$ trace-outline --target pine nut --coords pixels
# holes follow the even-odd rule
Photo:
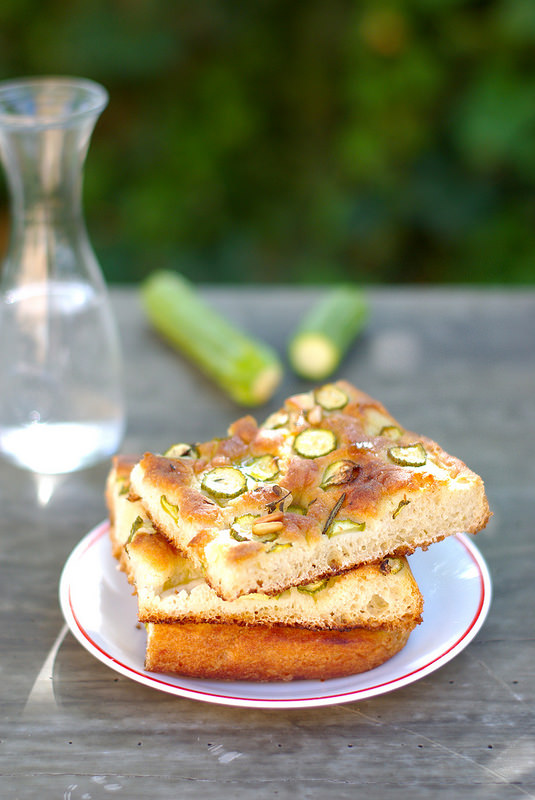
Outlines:
[[[270,534],[280,532],[283,528],[283,523],[279,521],[267,522],[262,522],[256,521],[252,526],[252,533],[258,536]]]
[[[255,520],[255,524],[267,522],[281,522],[283,519],[283,515],[282,511],[278,510],[266,515],[261,517]]]
[[[319,405],[315,405],[308,413],[307,416],[307,420],[311,425],[315,425],[321,423],[323,417],[321,408]]]

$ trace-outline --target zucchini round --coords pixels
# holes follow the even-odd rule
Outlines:
[[[328,466],[323,475],[322,480],[320,485],[323,490],[331,486],[337,486],[349,482],[359,469],[357,464],[349,459],[342,459],[333,462]]]
[[[389,438],[394,440],[398,439],[402,436],[403,432],[398,426],[394,425],[386,425],[380,430],[379,435],[381,436],[385,436]]]
[[[391,460],[396,464],[400,466],[420,467],[426,465],[427,455],[422,443],[417,443],[413,445],[392,447],[388,450],[388,454]]]
[[[353,533],[365,530],[365,522],[358,522],[348,519],[336,520],[330,525],[326,531],[326,534],[328,538],[344,533]]]
[[[245,463],[241,467],[244,472],[255,481],[265,481],[274,480],[279,473],[278,460],[275,456],[266,453],[266,455],[254,458]]]
[[[231,499],[243,493],[247,487],[247,483],[245,475],[238,469],[231,467],[216,467],[204,475],[201,484],[202,489],[216,498]]]
[[[169,514],[174,521],[178,524],[179,509],[177,505],[170,503],[165,495],[160,496],[160,504],[164,511]]]
[[[345,407],[349,400],[347,394],[335,384],[326,384],[315,391],[315,400],[324,410],[328,411],[339,410]]]
[[[294,451],[299,455],[306,458],[316,458],[326,455],[336,449],[337,445],[336,437],[332,431],[324,429],[314,429],[310,428],[303,431],[296,436],[293,446]]]
[[[181,443],[177,443],[167,449],[164,454],[164,457],[176,459],[184,457],[188,457],[199,458],[199,452],[195,445]]]
[[[298,586],[296,587],[299,592],[304,593],[311,595],[314,595],[318,592],[326,588],[329,582],[329,578],[327,578],[316,582]]]

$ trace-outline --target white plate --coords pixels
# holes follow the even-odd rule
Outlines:
[[[298,681],[283,683],[228,682],[194,679],[174,675],[150,673],[144,670],[145,630],[137,624],[137,603],[124,574],[118,571],[108,538],[109,523],[103,522],[84,537],[71,554],[64,567],[60,583],[60,604],[68,626],[80,643],[98,659],[116,671],[138,682],[165,692],[207,702],[236,706],[274,708],[307,707],[335,704],[368,698],[391,691],[416,681],[443,666],[466,647],[482,626],[489,609],[491,597],[491,581],[484,559],[469,538],[463,535],[448,538],[425,551],[418,551],[410,557],[410,564],[424,598],[423,623],[415,629],[403,650],[380,667],[362,674],[324,681]]]

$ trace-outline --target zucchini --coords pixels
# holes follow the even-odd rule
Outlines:
[[[328,411],[339,410],[345,407],[349,401],[347,394],[344,391],[334,384],[327,384],[317,389],[314,395],[317,403],[325,410]]]
[[[326,455],[336,449],[337,445],[336,437],[332,431],[324,429],[315,429],[311,428],[303,431],[297,435],[294,441],[293,447],[296,453],[305,458],[316,458]]]
[[[299,376],[313,380],[321,380],[329,376],[335,371],[349,347],[363,327],[368,315],[367,303],[361,290],[350,284],[337,287],[329,291],[315,304],[306,313],[295,330],[289,342],[288,355],[291,366]]]
[[[235,518],[234,523],[243,528],[244,527],[248,528],[249,532],[250,532],[251,527],[258,515],[250,514],[245,514]]]
[[[122,478],[117,478],[117,487],[118,487],[117,491],[119,496],[129,495],[130,489],[130,483],[128,479]]]
[[[287,425],[289,421],[289,416],[287,412],[278,411],[271,414],[264,422],[263,427],[267,429],[275,429],[283,427]]]
[[[300,585],[296,587],[299,592],[305,593],[310,595],[314,595],[318,592],[326,588],[329,582],[329,578],[327,578],[316,582],[303,585]]]
[[[380,562],[379,568],[382,573],[387,575],[390,574],[396,574],[400,572],[403,568],[403,562],[398,558],[391,557],[387,557]]]
[[[246,514],[235,518],[230,528],[230,536],[238,541],[246,541],[250,540],[252,524],[257,517],[252,514]]]
[[[138,515],[132,524],[129,536],[126,544],[130,544],[138,530],[143,526],[143,521],[142,517]]]
[[[348,459],[342,459],[331,463],[324,472],[320,486],[323,489],[333,486],[337,486],[348,482],[352,480],[358,472],[359,468],[355,462]]]
[[[250,541],[247,537],[243,536],[234,529],[236,528],[231,528],[230,531],[230,536],[234,539],[239,542],[240,542]]]
[[[168,458],[175,459],[186,457],[199,458],[199,449],[194,445],[182,443],[177,443],[168,448],[163,455]]]
[[[422,443],[411,444],[413,445],[393,447],[388,450],[388,454],[391,460],[396,464],[402,466],[420,467],[426,465],[427,455]]]
[[[170,503],[165,495],[160,496],[160,502],[161,506],[165,512],[169,514],[176,524],[180,523],[179,522],[179,509],[177,505]]]
[[[272,546],[266,550],[267,553],[271,553],[282,549],[285,549],[293,546],[291,542],[287,542],[285,543],[277,543]]]
[[[333,521],[326,531],[326,534],[328,538],[344,533],[353,533],[365,530],[365,522],[359,522],[348,519],[338,520]]]
[[[201,484],[201,488],[208,493],[217,498],[231,499],[238,496],[246,490],[247,486],[246,478],[240,470],[232,467],[216,467],[204,475]]]
[[[241,465],[241,469],[250,477],[256,481],[265,481],[274,480],[279,474],[278,460],[274,455],[266,454],[267,455],[257,457],[250,460]]]
[[[286,509],[287,513],[291,513],[301,515],[306,515],[306,509],[298,505],[291,505]]]
[[[234,326],[203,301],[193,285],[180,274],[169,271],[156,271],[141,285],[141,296],[148,318],[159,333],[185,355],[241,405],[259,405],[268,401],[274,393],[282,377],[282,366],[278,355],[269,347]]]
[[[404,507],[410,504],[410,500],[404,499],[399,502],[399,503],[397,507],[392,514],[392,519],[395,519],[398,515],[402,509]]]
[[[393,425],[386,425],[380,431],[378,435],[387,437],[394,440],[399,439],[403,435],[403,431],[397,426]]]

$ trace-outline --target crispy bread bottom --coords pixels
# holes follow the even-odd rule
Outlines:
[[[191,677],[223,680],[288,681],[298,679],[315,679],[324,680],[365,672],[382,664],[402,649],[414,627],[413,622],[401,624],[391,630],[355,628],[345,632],[335,631],[317,631],[281,626],[242,626],[235,624],[205,623],[154,623],[147,626],[146,670],[156,672],[169,672]]]

